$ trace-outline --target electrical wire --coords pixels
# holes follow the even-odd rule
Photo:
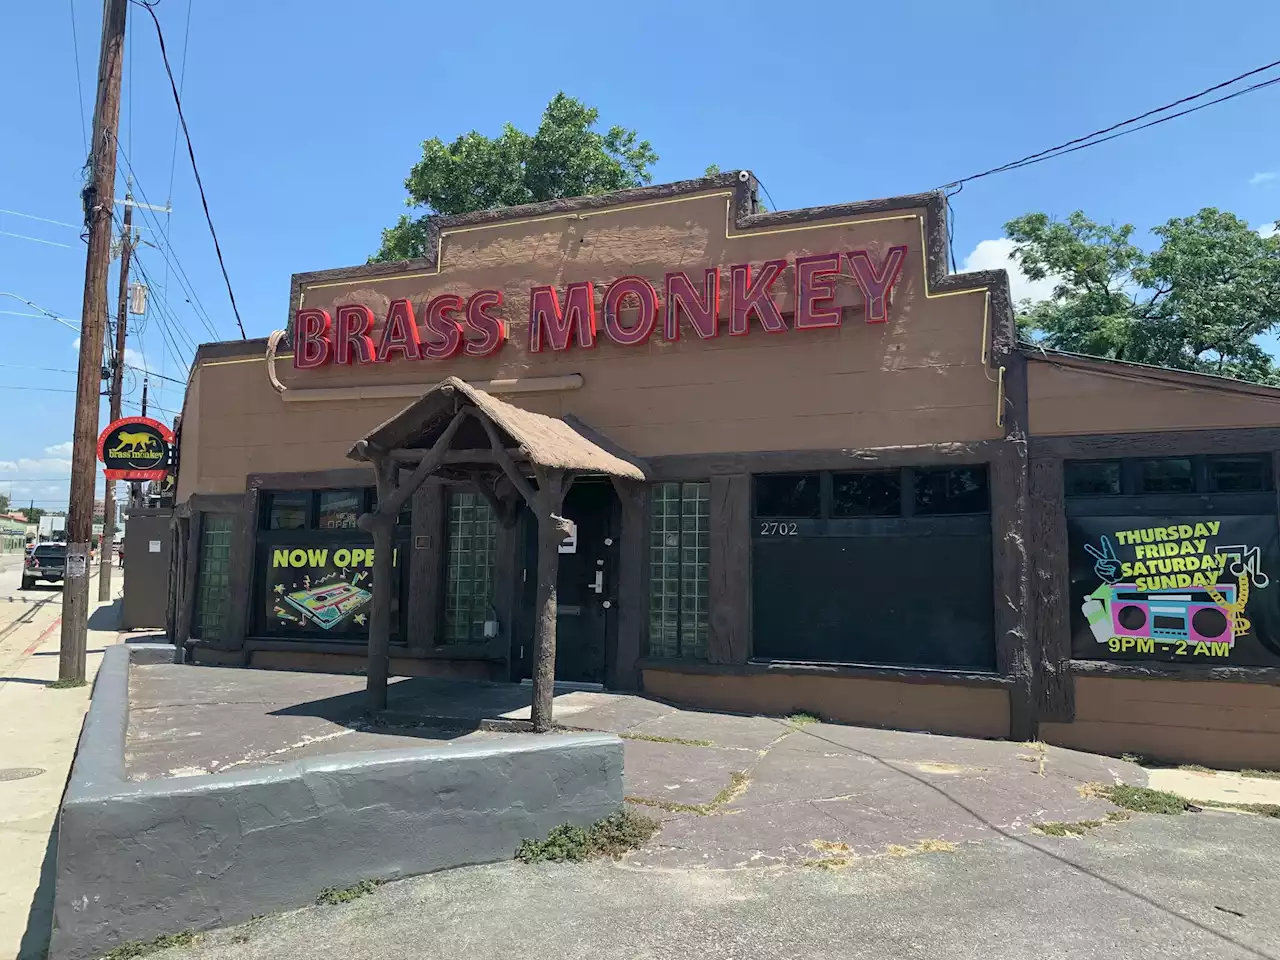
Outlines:
[[[74,0],[69,0],[71,27],[75,65],[76,82],[80,111],[80,116],[82,131],[82,137],[85,153],[88,154],[89,150],[86,117],[81,76],[75,16]]]
[[[943,184],[942,189],[956,186],[992,175],[1039,163],[1136,132],[1267,87],[1280,81],[1278,77],[1252,85],[1215,99],[1126,130],[1119,130],[1138,121],[1169,110],[1176,106],[1199,99],[1207,94],[1231,85],[1243,79],[1279,66],[1280,60],[1254,69],[1190,95],[1086,135],[976,174]]]
[[[171,156],[170,177],[168,187],[164,231],[165,242],[171,245],[170,228],[171,230],[173,188],[175,180],[178,137],[180,130],[179,121],[175,118]],[[184,29],[183,47],[178,86],[179,97],[185,91],[185,73],[188,52],[192,5],[192,0],[188,0]],[[164,293],[167,298],[170,268],[166,259],[164,282]]]
[[[7,215],[19,217],[66,227],[76,230],[82,229],[80,225],[24,213],[9,209],[0,208],[0,215]]]
[[[145,376],[151,378],[155,378],[179,385],[185,388],[188,382],[160,374],[145,367],[141,367],[125,363],[124,368],[141,373]]]
[[[158,219],[149,207],[154,206],[150,201],[141,180],[134,169],[128,156],[123,149],[118,149],[119,154],[124,161],[142,204],[135,204],[134,209],[152,225],[148,228],[153,234],[164,239],[161,244],[149,244],[157,249],[166,262],[166,278],[170,265],[177,274],[186,299],[215,341],[220,338],[181,261],[168,239],[167,227],[162,227]],[[164,288],[167,295],[167,281]]]
[[[148,11],[156,28],[160,49],[186,143],[196,183],[202,200],[202,204],[231,304],[242,339],[247,339],[234,294],[209,209],[206,196],[200,176],[178,89],[170,65],[160,24],[153,8],[153,3],[147,3],[142,0],[130,0]]]
[[[34,367],[23,364],[12,364],[0,363],[0,368],[20,369],[41,372],[50,372],[78,375],[78,371],[70,368],[56,368]]]

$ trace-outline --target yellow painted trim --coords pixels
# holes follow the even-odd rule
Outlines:
[[[260,356],[223,360],[213,360],[201,362],[200,367],[207,367],[255,362],[265,362],[266,359],[265,354]],[[277,354],[277,359],[281,359],[292,358],[294,354],[288,353]]]
[[[733,191],[718,191],[577,212],[568,212],[441,230],[437,237],[436,265],[434,270],[414,273],[394,274],[373,278],[366,277],[305,285],[300,290],[298,308],[302,307],[306,293],[311,290],[439,276],[443,262],[443,242],[446,237],[458,234],[557,220],[572,219],[577,220],[657,206],[723,197],[726,201],[726,241],[823,229],[829,229],[914,219],[918,221],[921,240],[921,254],[926,297],[930,299],[984,291],[983,287],[935,294],[929,291],[927,256],[925,250],[924,218],[915,213],[803,224],[782,227],[734,232],[732,228],[732,205]]]

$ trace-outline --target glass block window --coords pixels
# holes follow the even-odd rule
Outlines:
[[[492,509],[478,494],[451,490],[448,500],[448,529],[443,642],[447,644],[485,642],[483,626],[492,604],[497,524]]]
[[[706,482],[660,483],[654,486],[651,503],[649,655],[653,657],[674,657],[705,658],[709,632],[709,598],[710,484]]]
[[[200,538],[193,633],[201,639],[218,640],[224,637],[230,606],[230,555],[233,521],[230,515],[203,514]]]

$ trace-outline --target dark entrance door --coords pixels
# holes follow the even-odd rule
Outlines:
[[[576,480],[566,496],[561,513],[577,525],[576,543],[561,545],[557,586],[558,613],[557,624],[556,680],[585,683],[605,683],[609,665],[616,622],[617,499],[609,480],[589,478]],[[537,531],[535,519],[526,512],[525,531],[525,583],[521,638],[522,678],[531,676],[533,649],[532,627],[536,600]]]

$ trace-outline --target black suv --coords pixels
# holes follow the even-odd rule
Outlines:
[[[61,582],[65,575],[65,568],[67,547],[66,543],[43,543],[35,546],[26,559],[22,575],[21,589],[31,589],[38,580]]]

